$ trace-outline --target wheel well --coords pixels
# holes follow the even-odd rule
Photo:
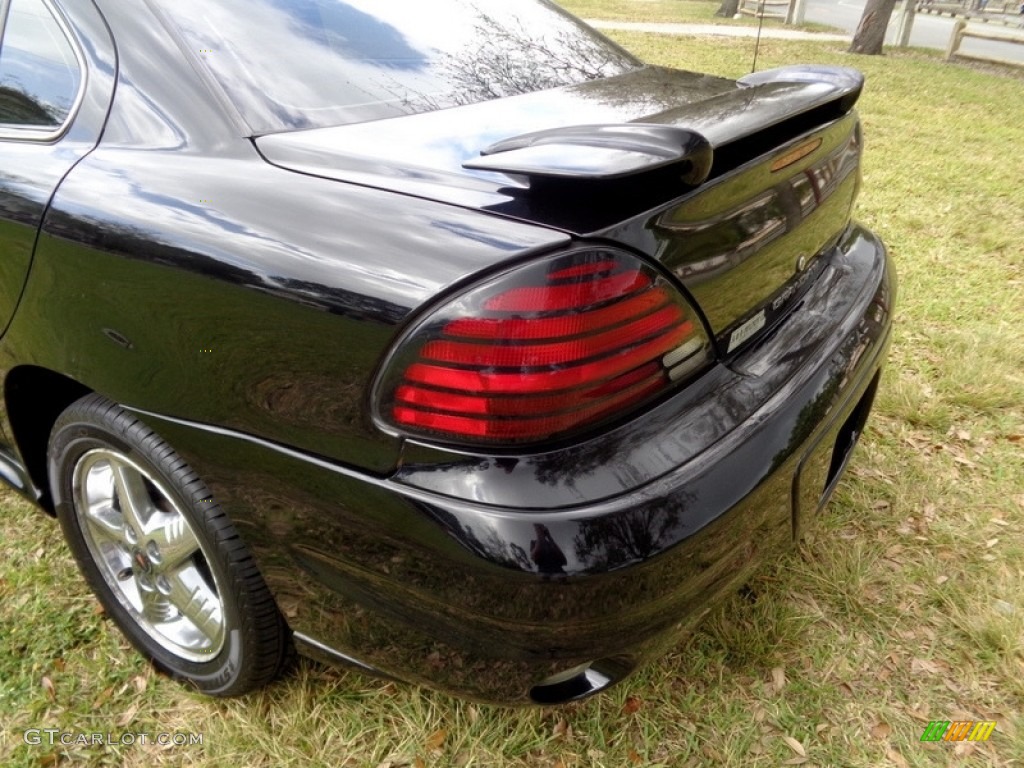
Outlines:
[[[12,370],[7,377],[4,390],[6,410],[13,437],[31,479],[41,493],[39,503],[48,513],[54,513],[47,474],[47,449],[50,432],[58,416],[72,403],[91,392],[88,388],[74,380],[44,368],[33,366],[22,366]]]

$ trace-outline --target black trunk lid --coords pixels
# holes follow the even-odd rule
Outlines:
[[[820,266],[820,258],[848,225],[859,182],[860,134],[853,108],[863,82],[858,72],[844,68],[796,67],[759,73],[735,80],[650,67],[603,80],[388,120],[263,136],[253,140],[268,162],[293,171],[376,187],[554,227],[581,237],[605,239],[629,245],[660,261],[689,289],[709,323],[723,353],[732,353],[765,331],[793,303]]]

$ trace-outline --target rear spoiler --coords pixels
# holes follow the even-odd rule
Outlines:
[[[711,176],[717,175],[815,127],[850,112],[860,95],[864,80],[860,71],[846,67],[799,65],[753,73],[737,79],[737,89],[696,104],[689,104],[652,116],[658,122],[566,126],[520,135],[493,144],[481,151],[481,156],[463,163],[463,168],[503,173],[543,182],[576,182],[621,180],[662,169],[687,185],[698,186]]]
[[[770,84],[810,84],[820,87],[824,86],[826,90],[819,93],[819,97],[823,102],[835,102],[841,113],[849,112],[859,98],[864,84],[864,76],[860,71],[849,67],[810,65],[795,65],[757,72],[742,76],[736,82],[741,85],[749,87]]]
[[[614,180],[672,166],[678,166],[678,176],[684,183],[696,186],[705,180],[711,168],[713,156],[711,145],[705,137],[695,131],[671,125],[640,123],[568,126],[525,134],[498,142],[484,149],[480,158],[463,163],[464,168],[505,173],[549,180]]]

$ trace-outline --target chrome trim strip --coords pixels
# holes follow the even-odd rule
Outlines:
[[[307,645],[316,650],[322,653],[377,675],[385,674],[370,665],[369,665],[343,653],[300,632],[293,632],[293,639],[298,643]]]

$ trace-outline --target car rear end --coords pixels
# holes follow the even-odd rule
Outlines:
[[[871,409],[890,335],[894,281],[882,242],[850,218],[860,183],[861,131],[854,107],[863,81],[851,69],[800,67],[759,73],[734,81],[637,65],[608,43],[615,65],[568,85],[535,81],[467,99],[401,99],[332,113],[328,124],[275,125],[258,87],[246,92],[254,150],[282,173],[322,178],[325,197],[336,184],[355,185],[466,210],[564,235],[557,249],[496,254],[420,302],[387,337],[365,399],[366,431],[391,436],[400,447],[392,472],[374,472],[249,436],[152,417],[159,430],[211,479],[225,508],[237,510],[268,582],[305,651],[488,701],[557,703],[599,692],[672,645],[760,564],[783,553],[822,509],[841,474]],[[481,243],[486,234],[466,226],[463,236]],[[522,39],[499,38],[523,54]],[[271,501],[288,497],[289,515]]]
[[[303,651],[326,661],[342,661],[486,702],[558,704],[602,690],[679,643],[710,610],[765,562],[782,556],[823,508],[860,434],[872,404],[889,339],[893,293],[892,274],[881,242],[855,224],[823,255],[823,271],[803,289],[800,300],[773,329],[724,360],[713,360],[703,372],[668,395],[592,432],[551,444],[499,450],[407,439],[398,470],[382,479],[265,443],[208,431],[200,435],[168,422],[160,430],[199,456],[215,478],[216,495],[245,521],[244,531]]]
[[[601,179],[511,167],[506,182],[521,184],[512,203],[497,203],[487,215],[521,218],[525,199],[543,222],[573,236],[567,245],[502,261],[433,298],[403,324],[381,361],[368,402],[374,427],[403,441],[396,472],[358,493],[375,520],[331,513],[331,499],[351,497],[353,480],[345,475],[317,490],[312,512],[285,530],[286,549],[308,579],[273,570],[267,578],[295,613],[290,620],[302,648],[323,658],[348,659],[385,673],[487,701],[559,703],[599,692],[680,640],[713,606],[767,560],[781,556],[823,508],[863,430],[878,384],[892,323],[893,278],[885,247],[850,216],[860,183],[861,133],[852,104],[861,82],[847,70],[772,72],[727,97],[747,102],[742,122],[701,126],[716,137],[701,180],[679,181],[678,166]],[[648,115],[643,126],[694,125],[693,109]],[[744,88],[797,94],[789,109],[743,92]],[[258,141],[274,162],[289,163],[280,141]],[[329,154],[337,139],[331,135],[318,150]],[[593,129],[572,136],[590,146]],[[573,226],[569,220],[600,222],[600,227]],[[822,96],[806,102],[808,84]]]
[[[472,695],[525,701],[560,702],[599,691],[680,639],[721,597],[742,584],[759,564],[780,556],[814,521],[835,487],[871,410],[890,335],[894,282],[885,247],[849,216],[860,182],[861,136],[855,112],[842,109],[774,144],[717,148],[723,162],[695,192],[579,238],[565,253],[509,269],[424,312],[397,342],[380,375],[374,402],[380,425],[406,437],[402,466],[387,485],[439,523],[476,561],[440,567],[450,580],[431,584],[428,610],[414,623],[445,643],[454,689]],[[517,673],[468,681],[459,672],[487,657],[516,664]]]

